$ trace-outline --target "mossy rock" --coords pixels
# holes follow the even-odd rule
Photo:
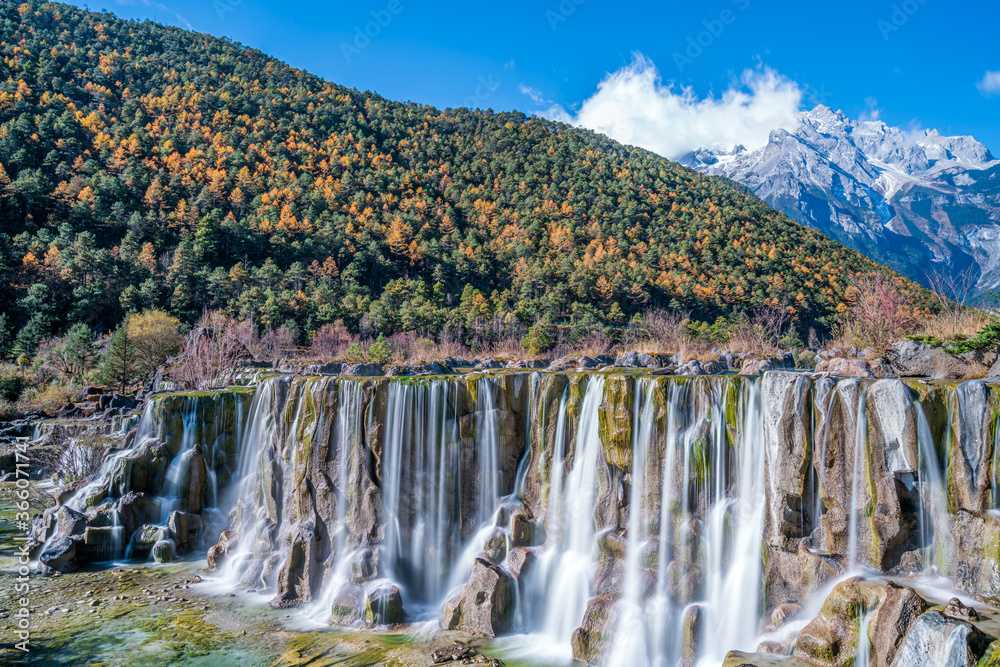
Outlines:
[[[793,651],[794,656],[818,667],[853,667],[860,634],[862,618],[877,607],[885,597],[885,589],[881,586],[866,582],[860,577],[854,577],[836,585],[825,601],[818,616],[814,619],[800,632]]]
[[[373,626],[378,625],[400,624],[403,620],[403,610],[401,594],[396,586],[388,582],[377,582],[369,587],[365,596],[365,619],[366,623]]]
[[[606,379],[603,399],[599,408],[599,420],[600,438],[604,448],[606,463],[623,471],[630,471],[632,466],[632,429],[634,390],[634,378],[623,376],[611,376]]]

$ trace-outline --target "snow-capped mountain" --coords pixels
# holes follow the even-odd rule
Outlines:
[[[934,130],[910,132],[875,121],[851,121],[841,112],[822,106],[799,114],[793,128],[773,130],[766,146],[750,152],[740,145],[727,152],[699,148],[679,161],[707,174],[725,176],[746,185],[761,198],[799,222],[819,229],[833,238],[924,283],[933,268],[957,275],[974,265],[979,276],[979,291],[1000,286],[1000,164],[983,144],[968,136],[945,137]]]

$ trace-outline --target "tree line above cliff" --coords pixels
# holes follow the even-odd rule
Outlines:
[[[6,353],[31,355],[39,342],[81,321],[98,331],[111,331],[128,313],[161,307],[191,324],[206,310],[220,310],[264,330],[287,326],[301,344],[321,326],[340,320],[362,336],[410,331],[467,339],[471,332],[524,328],[539,320],[623,326],[634,314],[656,306],[684,310],[705,321],[765,307],[787,309],[802,329],[829,329],[844,306],[852,274],[877,270],[879,266],[724,183],[595,133],[518,113],[447,109],[397,102],[336,85],[229,41],[156,24],[132,22],[51,2],[0,5],[0,48],[4,63],[0,86],[0,292]]]

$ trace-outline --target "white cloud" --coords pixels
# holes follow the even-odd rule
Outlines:
[[[529,97],[534,103],[539,104],[549,103],[550,101],[545,99],[542,92],[532,87],[520,84],[518,88],[521,93]]]
[[[676,87],[673,82],[663,82],[655,65],[641,54],[636,54],[633,63],[609,75],[598,85],[597,92],[583,103],[574,115],[560,107],[553,107],[543,114],[552,119],[592,129],[623,143],[644,147],[666,157],[675,159],[699,147],[728,150],[738,143],[751,150],[766,145],[770,131],[780,127],[792,128],[804,94],[799,86],[768,68],[748,69],[719,97],[699,98],[691,88]]]
[[[861,113],[858,120],[865,121],[876,121],[880,119],[882,112],[881,108],[878,105],[877,99],[873,97],[865,97],[866,110]]]
[[[1000,71],[987,71],[983,79],[976,84],[981,93],[986,96],[1000,94]]]

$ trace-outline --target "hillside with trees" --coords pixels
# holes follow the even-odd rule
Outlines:
[[[766,307],[786,311],[803,338],[810,328],[829,332],[844,305],[852,274],[879,270],[876,264],[771,209],[750,195],[640,149],[623,146],[592,132],[518,113],[446,109],[396,102],[334,84],[226,40],[147,22],[130,22],[56,3],[6,1],[0,7],[3,72],[0,83],[0,355],[31,359],[41,343],[82,323],[98,334],[112,331],[130,314],[160,309],[191,325],[207,311],[219,311],[262,332],[282,328],[301,346],[321,327],[342,320],[349,332],[367,337],[408,332],[459,341],[523,332],[537,322],[619,327],[650,308],[670,308],[707,323]]]

